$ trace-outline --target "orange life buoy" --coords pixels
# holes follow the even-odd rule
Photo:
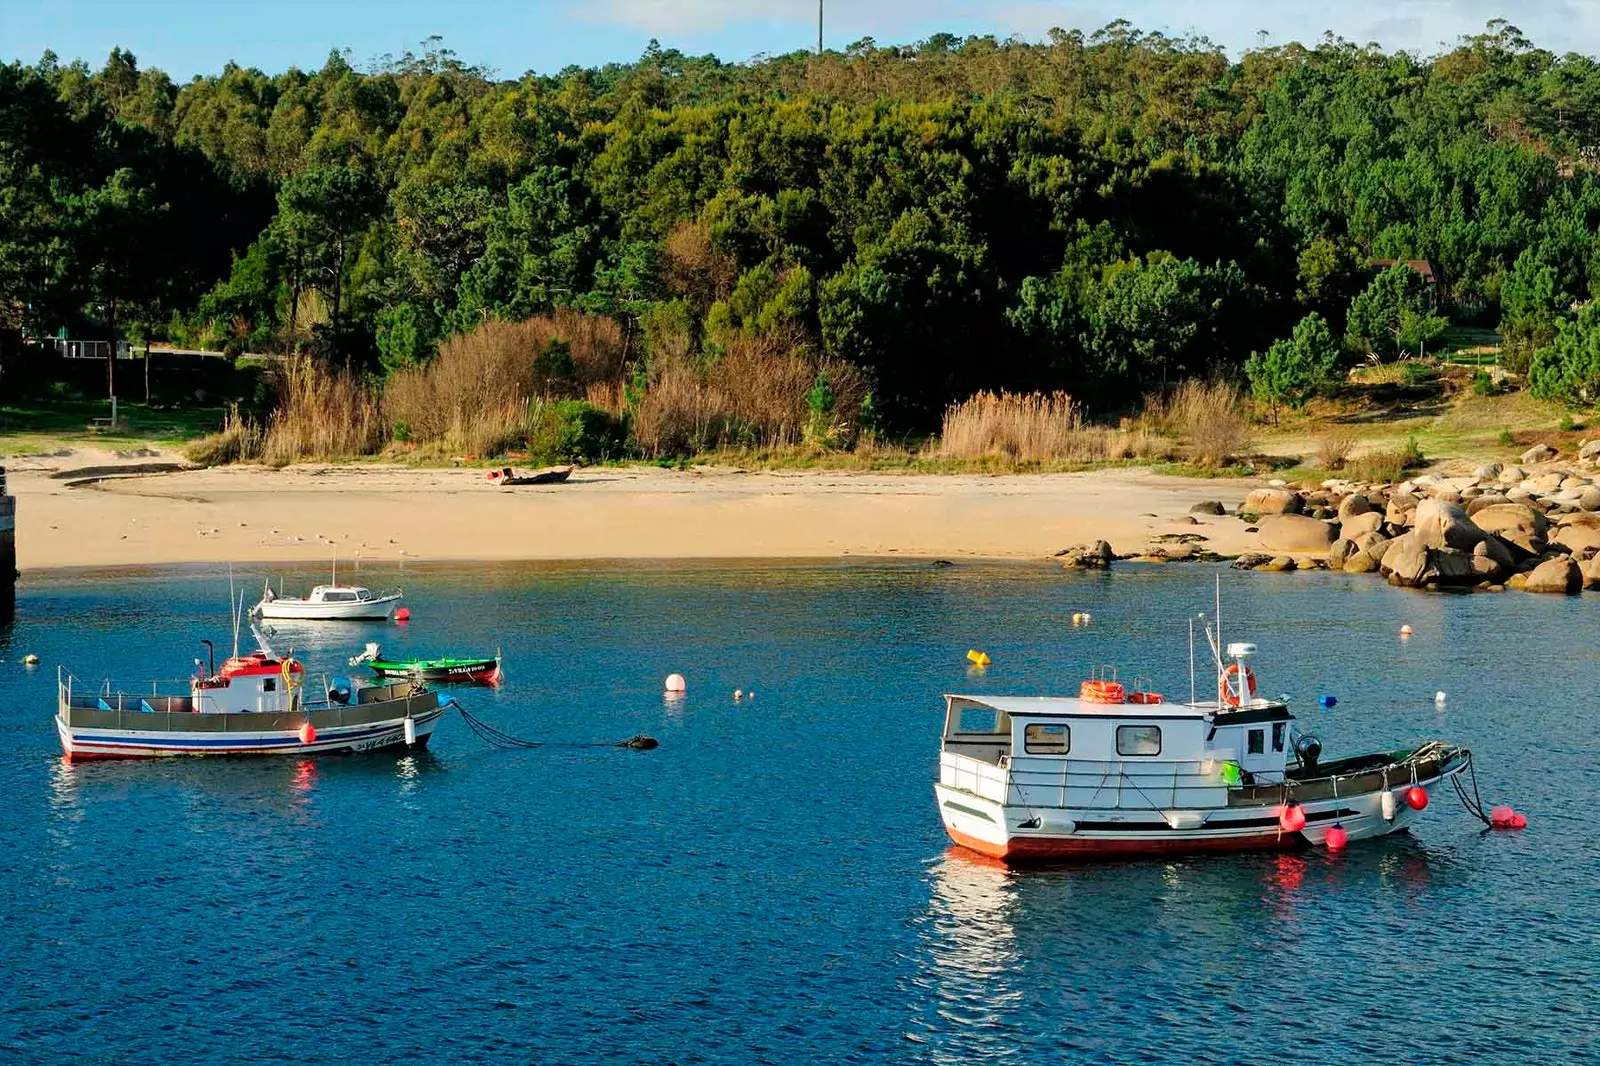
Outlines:
[[[1128,702],[1135,704],[1160,704],[1164,701],[1161,693],[1145,691],[1136,691],[1128,695]]]
[[[1096,703],[1119,704],[1125,702],[1126,696],[1125,686],[1115,681],[1090,680],[1080,683],[1080,700]]]
[[[1239,663],[1231,663],[1224,670],[1219,680],[1219,703],[1232,707],[1240,707],[1242,700],[1234,681],[1239,676],[1240,668]],[[1252,699],[1257,695],[1257,681],[1252,669],[1245,665],[1243,670],[1248,697]]]

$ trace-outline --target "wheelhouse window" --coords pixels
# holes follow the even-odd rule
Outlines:
[[[323,598],[324,602],[351,602],[355,601],[357,597],[354,593],[346,592],[329,592],[324,594]]]
[[[1024,749],[1027,754],[1037,754],[1063,755],[1068,753],[1070,745],[1070,734],[1068,726],[1063,723],[1033,723],[1026,726],[1024,732]]]
[[[962,707],[958,714],[956,728],[957,733],[994,734],[998,727],[998,713],[995,709],[987,707]]]
[[[1265,729],[1252,729],[1247,732],[1247,754],[1254,755],[1265,754]]]
[[[1142,725],[1126,725],[1117,727],[1116,736],[1117,754],[1125,756],[1152,756],[1160,754],[1162,743],[1161,731],[1159,727]]]
[[[1275,752],[1284,752],[1285,746],[1286,724],[1281,723],[1275,723],[1272,727],[1272,750]]]
[[[276,679],[268,677],[263,680],[262,689],[265,692],[274,692],[276,689]]]

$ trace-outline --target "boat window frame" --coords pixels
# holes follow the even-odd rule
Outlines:
[[[328,603],[353,603],[360,601],[355,593],[342,590],[329,590],[322,594],[321,602]]]
[[[1161,756],[1163,744],[1162,726],[1150,723],[1117,725],[1115,735],[1115,745],[1118,756],[1123,757],[1145,758]],[[1136,730],[1154,733],[1155,747],[1154,752],[1142,751],[1131,751],[1125,750],[1124,739],[1124,733],[1131,730]]]
[[[275,692],[277,679],[269,676],[262,679],[262,692]]]
[[[1264,726],[1260,728],[1246,729],[1246,755],[1266,755],[1266,730]]]
[[[1063,722],[1031,722],[1025,724],[1023,732],[1023,750],[1026,755],[1054,755],[1065,756],[1071,753],[1071,733],[1070,724]],[[1037,749],[1033,746],[1034,742],[1032,735],[1035,729],[1047,731],[1060,730],[1061,740],[1059,748]]]
[[[1272,733],[1271,747],[1274,753],[1281,753],[1285,752],[1287,722],[1276,722],[1271,725]]]

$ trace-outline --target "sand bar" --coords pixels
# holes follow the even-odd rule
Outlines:
[[[280,470],[229,467],[113,479],[77,485],[51,474],[170,458],[117,459],[109,454],[76,449],[71,455],[5,459],[18,503],[17,543],[20,568],[219,562],[316,562],[337,552],[343,558],[433,560],[513,560],[893,557],[1045,559],[1067,546],[1104,537],[1119,552],[1139,551],[1155,533],[1192,532],[1209,538],[1205,546],[1229,554],[1255,546],[1238,519],[1201,517],[1199,526],[1179,522],[1196,502],[1215,499],[1235,506],[1253,483],[1235,479],[1211,481],[1121,469],[1075,474],[983,476],[821,472],[748,472],[710,468],[682,471],[643,467],[579,469],[565,485],[498,488],[478,469],[424,469],[368,465],[301,465]]]

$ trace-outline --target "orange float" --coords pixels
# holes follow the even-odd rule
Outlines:
[[[1119,682],[1106,680],[1087,680],[1081,683],[1079,699],[1085,702],[1108,704],[1120,704],[1126,702],[1126,687]]]
[[[1237,663],[1231,663],[1225,669],[1219,680],[1219,703],[1232,707],[1239,707],[1243,701],[1240,692],[1240,687],[1235,680],[1240,676],[1241,666]],[[1254,699],[1257,693],[1257,681],[1252,669],[1246,666],[1242,668],[1245,681],[1244,689],[1248,691],[1248,698]]]

